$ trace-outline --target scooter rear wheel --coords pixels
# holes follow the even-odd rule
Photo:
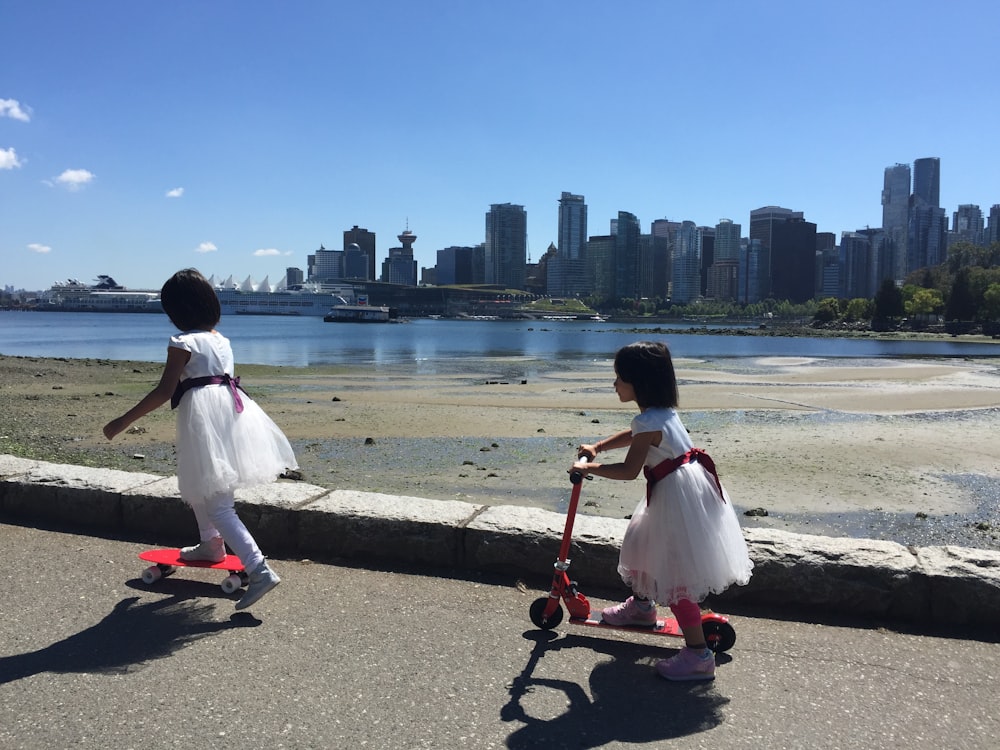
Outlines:
[[[543,616],[550,599],[549,597],[542,597],[537,599],[530,605],[529,614],[532,623],[537,627],[544,630],[549,630],[553,629],[559,625],[563,618],[563,612],[561,606],[557,606],[554,612],[547,619]]]

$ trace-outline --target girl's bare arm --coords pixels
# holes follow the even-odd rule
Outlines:
[[[183,369],[190,357],[190,352],[174,347],[168,347],[167,359],[158,385],[131,409],[123,415],[109,422],[103,429],[104,436],[110,440],[123,431],[136,421],[170,400],[177,386]]]
[[[624,480],[631,480],[637,477],[642,470],[649,448],[660,439],[662,433],[658,430],[634,435],[629,434],[629,449],[623,462],[603,464],[584,459],[576,463],[573,468],[589,474],[606,478]],[[623,433],[619,433],[611,439],[619,439]]]

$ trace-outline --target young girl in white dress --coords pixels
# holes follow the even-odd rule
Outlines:
[[[272,482],[288,469],[297,468],[297,462],[287,438],[261,408],[239,388],[239,379],[234,377],[234,359],[229,340],[214,329],[222,316],[218,299],[207,279],[193,268],[176,272],[161,288],[161,303],[169,319],[182,332],[170,338],[165,366],[158,385],[129,411],[106,425],[102,431],[109,440],[129,427],[132,423],[169,401],[177,411],[177,470],[180,495],[192,507],[199,527],[201,543],[181,550],[182,559],[220,562],[226,555],[226,543],[241,560],[249,576],[248,588],[235,607],[242,610],[252,605],[280,582],[235,510],[234,489]]]
[[[634,594],[621,604],[602,610],[603,620],[614,625],[655,625],[657,603],[669,605],[683,632],[685,646],[677,655],[656,664],[657,673],[669,680],[705,680],[714,678],[714,655],[707,647],[698,603],[709,594],[722,592],[732,584],[746,585],[753,566],[732,504],[720,482],[712,460],[693,444],[675,409],[678,404],[676,377],[668,348],[661,342],[638,342],[619,349],[615,357],[615,388],[621,402],[636,401],[641,413],[632,420],[631,428],[592,444],[579,445],[579,459],[572,469],[606,478],[630,480],[645,472],[648,491],[634,512],[622,543],[618,571]],[[627,447],[629,451],[621,463],[600,463],[593,461],[600,452]]]

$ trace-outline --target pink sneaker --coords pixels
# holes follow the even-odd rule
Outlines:
[[[714,679],[715,667],[715,661],[714,654],[710,651],[704,656],[696,650],[684,646],[678,654],[668,659],[659,661],[656,665],[656,670],[658,674],[668,680],[677,681],[706,680]]]
[[[657,619],[656,606],[651,604],[648,609],[643,609],[636,601],[634,597],[629,597],[625,602],[602,610],[602,619],[606,624],[618,626],[655,626]]]

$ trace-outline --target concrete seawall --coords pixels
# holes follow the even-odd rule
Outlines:
[[[379,564],[413,564],[451,570],[499,573],[545,583],[557,554],[564,525],[565,515],[538,509],[504,505],[493,506],[321,488],[304,483],[282,482],[237,492],[238,511],[267,554]],[[1000,625],[1000,552],[949,546],[914,548],[886,541],[810,536],[769,529],[744,529],[755,569],[751,582],[712,599],[711,605],[721,608],[728,602],[774,605],[801,612],[810,610],[916,623],[988,627]],[[0,520],[21,523],[42,523],[147,539],[166,545],[194,543],[195,526],[191,511],[180,498],[175,477],[48,463],[0,454]],[[618,550],[628,521],[581,515],[575,520],[571,575],[589,589],[622,589],[616,570]]]

